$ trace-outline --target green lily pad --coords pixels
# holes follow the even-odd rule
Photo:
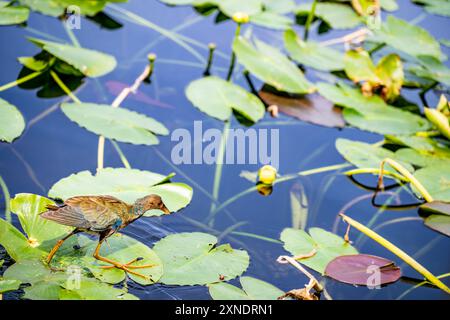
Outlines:
[[[419,151],[415,150],[411,148],[401,148],[395,152],[395,158],[402,161],[406,161],[414,165],[419,167],[438,166],[447,167],[445,166],[450,166],[450,158],[448,157],[433,154]]]
[[[156,243],[153,249],[163,262],[164,272],[160,282],[171,285],[203,285],[231,279],[241,275],[248,268],[249,262],[249,257],[246,251],[242,250],[234,249],[228,244],[217,246],[217,237],[203,233],[194,232],[192,233],[182,233],[170,235],[162,239]]]
[[[46,1],[38,0],[19,0],[19,3],[23,5],[28,7],[33,10],[49,16],[57,17],[63,14],[66,8],[72,5],[74,5],[80,8],[80,12],[82,15],[93,16],[102,11],[108,2],[127,2],[127,0],[96,0],[92,1],[80,0],[44,0]]]
[[[319,228],[309,228],[309,234],[302,230],[298,230],[290,228],[287,228],[282,231],[280,238],[284,243],[284,248],[294,256],[307,255],[311,253],[314,248],[317,252],[311,257],[298,260],[299,262],[316,271],[323,274],[328,263],[338,256],[355,254],[359,253],[356,249],[340,237],[332,233]]]
[[[424,6],[425,10],[432,14],[441,15],[441,16],[450,17],[450,1],[448,0],[413,0],[413,2],[420,4]]]
[[[265,110],[264,106],[260,100],[254,95],[248,92],[239,86],[221,79],[213,76],[209,76],[201,79],[196,80],[190,83],[186,90],[186,95],[193,105],[210,116],[224,121],[229,119],[234,109],[249,120],[256,123],[264,116]]]
[[[49,0],[45,1],[37,0],[18,0],[21,5],[29,7],[31,10],[42,13],[43,14],[55,17],[62,15],[64,12],[65,8],[60,5],[59,0]]]
[[[283,15],[274,12],[268,11],[264,11],[250,16],[250,23],[260,26],[276,30],[285,30],[289,28],[294,23],[291,19]]]
[[[246,13],[250,16],[258,13],[262,11],[262,0],[248,0],[244,1],[240,0],[221,0],[216,2],[217,3],[221,12],[230,17],[232,17],[235,13],[240,12]]]
[[[11,6],[7,6],[8,2],[4,1],[0,1],[0,26],[3,25],[9,25],[20,24],[28,20],[29,14],[29,9],[24,7]]]
[[[138,145],[154,145],[160,143],[155,134],[162,135],[166,135],[169,133],[167,128],[162,124],[154,119],[139,113],[122,108],[114,108],[110,106],[88,103],[63,103],[61,107],[66,116],[81,126],[94,133],[112,139],[122,142],[130,143]]]
[[[296,4],[294,0],[275,0],[277,1],[269,0],[263,0],[263,5],[265,10],[268,11],[281,14],[285,14],[293,12],[296,6]]]
[[[99,171],[96,175],[92,175],[89,171],[83,171],[69,176],[60,180],[52,186],[49,192],[49,196],[53,198],[57,198],[65,200],[73,196],[86,195],[108,195],[113,196],[132,205],[138,199],[152,193],[160,195],[167,207],[171,212],[175,212],[183,208],[189,204],[192,198],[192,188],[186,184],[180,183],[167,183],[172,186],[166,186],[166,176],[148,171],[143,171],[135,169],[117,168],[106,168]]]
[[[382,94],[384,98],[388,101],[393,100],[400,95],[400,91],[403,85],[404,79],[403,65],[399,56],[395,54],[389,54],[381,59],[378,63],[377,68],[377,74],[381,82],[384,87]]]
[[[302,41],[293,30],[287,30],[284,35],[284,40],[285,46],[291,57],[298,63],[323,71],[335,71],[344,69],[344,57],[343,53],[328,47],[320,45],[319,43],[312,41]]]
[[[215,300],[276,300],[285,293],[283,291],[264,281],[251,277],[241,277],[240,281],[242,289],[227,283],[215,283],[208,286],[211,297]]]
[[[45,267],[42,261],[36,260],[21,260],[10,266],[5,272],[3,276],[6,279],[12,279],[21,281],[21,283],[33,284],[47,279],[52,274],[49,268]]]
[[[390,15],[387,18],[385,22],[381,24],[381,28],[379,30],[375,30],[375,40],[383,42],[397,50],[401,51],[413,57],[426,56],[432,56],[439,60],[443,60],[444,56],[440,48],[439,42],[430,34],[425,29],[409,23],[408,22]]]
[[[425,218],[424,223],[426,226],[447,236],[450,237],[450,216],[446,215],[434,214]]]
[[[22,115],[18,109],[13,105],[6,101],[0,98],[0,141],[12,142],[15,139],[21,135],[25,128],[25,121]]]
[[[450,167],[430,166],[417,170],[414,175],[421,183],[424,187],[429,193],[435,201],[450,202]]]
[[[119,289],[98,281],[92,280],[94,279],[84,277],[80,282],[80,287],[73,290],[69,290],[65,289],[59,292],[59,299],[62,300],[140,300],[135,295],[130,294],[124,289]],[[64,282],[60,285],[65,288]]]
[[[49,65],[49,61],[39,60],[34,57],[19,57],[17,58],[18,62],[28,69],[35,71],[42,71],[46,69]]]
[[[349,29],[353,28],[362,23],[362,20],[357,14],[350,6],[344,4],[324,2],[320,2],[316,4],[315,14],[313,15],[323,21],[333,29]],[[305,4],[300,4],[295,10],[297,17],[304,17],[308,16],[309,12],[311,11],[312,3]]]
[[[17,195],[10,201],[11,211],[17,215],[21,224],[22,228],[28,237],[28,241],[32,247],[40,247],[45,241],[56,240],[68,234],[73,229],[69,227],[60,225],[54,222],[41,218],[39,215],[47,210],[46,205],[54,205],[53,201],[41,196],[33,194],[22,193]]]
[[[409,68],[409,71],[416,76],[427,79],[433,80],[441,83],[447,86],[450,86],[450,69],[445,66],[442,62],[435,58],[430,56],[420,56],[418,60],[420,65],[416,65]]]
[[[233,50],[236,55],[239,62],[250,72],[262,81],[274,87],[279,91],[282,91],[301,94],[314,92],[313,86],[304,76],[300,69],[276,48],[269,45],[257,39],[254,40],[255,46],[243,37],[239,36],[233,43]]]
[[[350,50],[346,52],[344,60],[345,64],[345,71],[348,77],[355,82],[368,81],[374,83],[378,83],[380,82],[375,65],[374,65],[370,56],[367,51],[360,51]]]
[[[91,77],[99,77],[111,72],[115,68],[117,63],[115,58],[113,56],[100,52],[88,49],[76,47],[71,45],[54,42],[33,38],[29,38],[29,40],[47,52],[72,66],[86,76]]]
[[[0,294],[10,291],[14,291],[18,289],[19,289],[21,282],[18,280],[5,280],[0,278]]]

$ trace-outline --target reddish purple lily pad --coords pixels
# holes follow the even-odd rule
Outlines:
[[[387,259],[375,256],[364,254],[357,254],[355,255],[348,255],[340,256],[332,260],[327,266],[325,272],[326,275],[336,280],[341,282],[355,285],[374,286],[382,285],[395,282],[401,277],[401,269],[391,261]]]

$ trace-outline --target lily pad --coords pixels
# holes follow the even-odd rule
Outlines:
[[[19,289],[21,282],[17,280],[5,280],[0,278],[0,294],[10,291],[14,291],[18,289]]]
[[[373,83],[377,83],[381,82],[377,74],[376,66],[374,65],[370,56],[367,51],[362,50],[358,51],[354,50],[346,51],[344,62],[345,62],[345,71],[348,77],[355,82],[366,81]]]
[[[450,158],[448,157],[419,151],[409,148],[401,148],[395,152],[395,158],[402,161],[408,162],[418,167],[439,166],[443,167],[450,166]]]
[[[430,56],[420,56],[418,60],[420,65],[415,65],[409,68],[409,71],[413,74],[419,77],[436,81],[442,83],[447,86],[450,86],[450,69],[443,64],[442,62],[435,58]]]
[[[145,145],[154,145],[160,143],[156,135],[166,135],[169,133],[167,128],[162,124],[154,119],[138,113],[122,108],[114,108],[110,106],[88,103],[63,103],[61,107],[66,116],[84,128],[99,135],[122,142]]]
[[[164,272],[160,282],[170,285],[203,285],[218,282],[222,280],[229,280],[241,275],[248,268],[249,262],[249,257],[246,251],[242,250],[234,249],[228,244],[216,246],[217,242],[217,237],[203,233],[194,232],[192,233],[182,233],[170,235],[162,239],[154,245],[153,249],[163,262]]]
[[[425,10],[432,14],[441,15],[441,16],[450,17],[450,1],[446,0],[413,0],[413,2],[420,4],[424,6]]]
[[[350,29],[355,27],[363,21],[351,7],[344,4],[336,3],[322,2],[316,3],[315,16],[323,21],[333,29]],[[297,17],[304,17],[308,16],[309,12],[311,11],[312,3],[299,4],[295,10]]]
[[[289,28],[293,23],[291,19],[283,15],[276,13],[268,11],[262,11],[262,12],[250,16],[250,23],[260,26],[272,29],[279,30],[285,30]]]
[[[275,300],[284,294],[284,292],[272,285],[268,283],[258,279],[251,277],[241,277],[240,281],[242,289],[227,283],[216,283],[208,285],[210,296],[215,300]]]
[[[42,245],[47,241],[58,239],[68,234],[73,229],[69,227],[60,225],[54,222],[41,218],[40,214],[46,211],[46,206],[55,204],[52,200],[33,194],[22,193],[16,195],[10,202],[11,211],[17,215],[23,229],[27,236],[29,245],[36,248]]]
[[[328,127],[337,127],[341,128],[345,126],[345,122],[343,118],[341,110],[333,105],[331,102],[316,94],[308,95],[300,98],[292,97],[286,97],[263,91],[260,91],[259,95],[267,105],[277,105],[280,112],[304,121],[319,125],[322,125]]]
[[[19,280],[21,283],[32,284],[45,280],[52,274],[49,268],[45,267],[42,261],[36,260],[21,260],[12,265],[7,269],[3,275],[5,279],[10,279]]]
[[[316,42],[312,41],[302,41],[293,30],[287,30],[284,35],[284,44],[291,57],[298,63],[323,71],[335,71],[344,69],[344,57],[343,53],[329,47],[323,46]]]
[[[9,3],[5,1],[1,1],[0,4],[0,26],[3,25],[9,25],[20,24],[28,20],[29,14],[29,9],[24,7],[12,6],[4,6],[8,4]]]
[[[396,282],[401,276],[401,269],[391,261],[387,259],[375,256],[364,254],[357,254],[355,255],[348,255],[340,256],[332,260],[326,267],[325,274],[330,277],[341,282],[355,285],[374,286],[378,286]]]
[[[115,58],[113,56],[100,52],[88,49],[76,47],[71,45],[54,42],[33,38],[29,38],[29,40],[47,52],[72,66],[86,76],[91,77],[99,77],[111,72],[115,68],[117,63]]]
[[[441,233],[449,237],[450,237],[450,216],[448,215],[437,214],[433,214],[425,218],[424,223],[425,225],[431,229]]]
[[[417,178],[429,193],[435,201],[450,202],[450,167],[430,166],[417,170],[414,174],[415,178]]]
[[[218,0],[217,3],[221,12],[222,12],[231,18],[236,12],[241,12],[245,13],[250,16],[258,13],[262,11],[263,7],[262,6],[262,0],[248,0],[244,1],[240,0]]]
[[[21,135],[25,128],[25,122],[23,117],[19,110],[14,106],[5,100],[0,98],[0,141],[12,142],[15,139]]]
[[[189,204],[192,198],[192,188],[186,184],[180,183],[167,183],[172,186],[167,186],[166,176],[147,171],[143,171],[135,169],[117,168],[106,168],[99,171],[96,175],[92,175],[89,171],[84,171],[74,174],[62,179],[53,185],[49,192],[49,196],[53,198],[57,198],[65,200],[73,196],[86,195],[110,195],[130,204],[133,204],[137,199],[153,193],[161,196],[168,209],[172,212],[176,212]]]
[[[425,29],[409,23],[408,22],[390,15],[387,18],[385,22],[381,24],[381,28],[379,30],[375,30],[375,40],[383,42],[397,50],[401,51],[413,57],[426,56],[432,56],[439,60],[443,60],[444,56],[440,48],[439,42],[429,33]]]
[[[264,106],[256,96],[248,92],[239,86],[216,77],[212,76],[192,81],[186,89],[186,95],[193,105],[209,115],[220,120],[224,121],[229,119],[234,109],[250,121],[255,122],[259,121],[264,115],[265,110]]]
[[[287,228],[282,231],[280,238],[283,243],[284,241],[284,248],[294,256],[310,255],[315,248],[316,252],[311,257],[300,259],[297,261],[316,271],[323,274],[328,263],[338,256],[354,254],[358,253],[356,249],[340,237],[332,233],[319,228],[309,228],[309,234],[302,230],[298,230],[291,228]]]
[[[262,81],[274,87],[279,91],[282,91],[301,94],[314,92],[313,86],[304,76],[300,69],[276,48],[269,45],[257,39],[254,40],[255,46],[243,37],[239,36],[233,43],[233,50],[236,55],[239,62],[250,72]]]

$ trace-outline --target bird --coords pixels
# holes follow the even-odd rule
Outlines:
[[[96,259],[110,264],[110,266],[102,266],[102,268],[117,268],[134,275],[147,279],[148,277],[133,270],[151,267],[155,265],[132,265],[133,263],[142,259],[138,257],[127,263],[123,264],[100,255],[99,251],[103,242],[115,233],[143,216],[145,212],[154,209],[158,209],[164,212],[164,214],[170,214],[170,210],[165,205],[160,196],[152,194],[136,200],[134,204],[130,205],[114,197],[106,195],[94,196],[77,196],[69,198],[60,205],[47,205],[45,209],[49,210],[44,212],[39,217],[64,225],[76,228],[57,242],[46,258],[46,262],[50,268],[52,259],[58,250],[67,239],[76,234],[82,232],[99,236],[99,240],[92,256]]]

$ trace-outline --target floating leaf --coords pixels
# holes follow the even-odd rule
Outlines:
[[[64,44],[33,38],[29,38],[29,40],[47,52],[72,66],[86,76],[91,77],[100,77],[112,71],[116,66],[117,62],[113,56],[101,52],[77,47],[70,45]]]
[[[391,54],[384,57],[378,62],[377,69],[377,74],[384,88],[382,92],[382,96],[388,101],[393,100],[400,95],[400,91],[402,87],[404,80],[403,66],[401,60],[399,56],[395,54]]]
[[[10,291],[14,291],[18,289],[19,289],[21,282],[17,280],[5,280],[0,278],[0,294]]]
[[[33,284],[47,279],[51,274],[50,269],[45,266],[42,261],[36,260],[22,260],[12,265],[7,269],[3,275],[5,279],[13,279],[21,281],[21,283]]]
[[[256,14],[262,11],[262,0],[244,0],[246,1],[238,0],[227,0],[225,1],[217,1],[220,11],[227,15],[227,16],[232,17],[235,13],[240,12],[245,13],[250,16],[251,15]]]
[[[29,9],[24,7],[10,6],[6,6],[4,5],[9,3],[7,2],[1,1],[0,4],[0,26],[3,25],[9,25],[20,24],[27,21],[29,16]]]
[[[14,106],[6,101],[0,98],[0,141],[12,142],[15,139],[20,136],[25,128],[25,122],[23,117],[19,110]]]
[[[96,0],[92,1],[80,0],[44,0],[46,1],[38,0],[19,0],[20,4],[28,7],[35,11],[39,12],[43,14],[55,17],[61,16],[65,11],[65,9],[71,6],[76,6],[80,9],[80,13],[84,15],[93,16],[103,10],[105,6],[108,2],[125,2],[128,0]]]
[[[322,125],[328,127],[344,127],[345,125],[341,110],[322,97],[315,94],[305,96],[300,98],[280,96],[272,93],[261,91],[259,94],[266,104],[271,105],[277,105],[280,112],[304,121],[319,125]]]
[[[275,300],[284,294],[284,292],[272,285],[268,283],[258,279],[251,277],[241,277],[240,281],[242,289],[234,286],[227,283],[215,283],[208,286],[211,297],[215,300]]]
[[[423,210],[433,213],[438,214],[442,214],[450,216],[450,203],[446,202],[438,201],[434,201],[426,203],[425,203],[420,206],[420,209]]]
[[[412,66],[409,70],[410,72],[418,77],[440,82],[447,86],[450,86],[450,69],[445,66],[442,62],[435,58],[430,56],[420,56],[418,59],[419,65]]]
[[[61,107],[66,116],[84,128],[99,135],[122,142],[137,144],[148,145],[158,144],[159,140],[154,134],[165,135],[169,134],[167,128],[162,124],[154,119],[138,113],[122,108],[114,108],[107,105],[103,105],[87,103],[63,103]]]
[[[36,71],[42,71],[48,67],[49,65],[49,61],[41,60],[36,59],[38,58],[32,57],[17,57],[18,61],[25,67],[31,70]]]
[[[157,194],[161,196],[168,209],[172,212],[178,211],[188,205],[192,198],[192,188],[185,184],[181,183],[169,183],[171,186],[165,185],[166,177],[149,171],[143,171],[135,169],[117,168],[106,168],[99,171],[96,175],[92,175],[89,171],[84,171],[74,174],[62,179],[53,185],[49,192],[49,196],[53,198],[57,198],[65,200],[73,196],[86,195],[109,195],[131,204],[138,199],[150,194]]]
[[[295,8],[296,4],[294,0],[279,0],[275,1],[271,0],[263,0],[263,5],[265,10],[268,11],[277,13],[281,14],[285,14],[293,12]]]
[[[280,238],[284,243],[284,248],[294,256],[299,256],[310,255],[315,250],[317,252],[310,257],[297,260],[315,271],[323,274],[328,263],[335,258],[342,255],[357,254],[357,250],[338,236],[332,233],[319,228],[309,228],[309,234],[302,230],[298,230],[290,228],[287,228],[282,231]]]
[[[432,56],[439,60],[442,60],[444,56],[442,52],[438,41],[424,29],[415,25],[408,23],[408,22],[390,15],[387,18],[385,22],[381,24],[381,28],[375,31],[376,40],[383,42],[397,50],[404,52],[414,57],[425,56]]]
[[[322,20],[333,29],[350,29],[355,27],[362,22],[361,18],[358,16],[352,8],[344,4],[334,3],[325,3],[321,2],[316,4],[315,14],[314,15],[318,18]],[[309,12],[311,11],[312,3],[297,5],[296,12],[297,17],[304,17],[308,16]]]
[[[450,237],[450,216],[448,215],[437,214],[433,214],[425,218],[424,222],[426,226],[447,236]]]
[[[424,5],[425,10],[429,12],[430,13],[447,17],[450,17],[450,1],[446,0],[413,0],[413,2],[423,5]]]
[[[450,202],[450,167],[430,166],[417,170],[414,174],[415,178],[417,178],[432,197],[436,201]]]
[[[234,249],[228,244],[217,246],[217,237],[208,234],[195,232],[193,233],[182,233],[170,235],[162,239],[154,245],[153,249],[163,262],[164,273],[160,281],[165,284],[174,285],[201,285],[213,283],[223,280],[229,280],[242,274],[247,268],[249,264],[249,257],[246,251]]]
[[[346,51],[344,62],[345,62],[345,71],[348,77],[355,82],[366,81],[376,84],[380,82],[375,65],[374,65],[370,56],[367,51],[362,50],[358,51],[354,50]]]
[[[323,71],[335,71],[344,69],[344,57],[343,53],[328,47],[320,45],[319,43],[312,41],[302,41],[293,30],[287,30],[284,35],[284,40],[285,46],[291,57],[298,63]]]
[[[241,87],[216,77],[211,76],[192,81],[186,89],[186,95],[193,105],[209,115],[213,117],[224,121],[229,119],[234,109],[250,121],[255,122],[259,121],[264,115],[265,110],[264,106],[258,98]]]
[[[340,256],[332,260],[326,267],[325,274],[330,277],[341,282],[356,285],[363,285],[373,287],[387,284],[395,282],[401,277],[401,269],[391,261],[380,257],[364,254],[357,254],[355,255],[348,255]]]
[[[255,40],[255,47],[246,39],[240,36],[233,43],[233,49],[239,61],[247,70],[266,83],[274,87],[279,91],[282,91],[301,94],[314,92],[313,86],[308,82],[298,67],[276,48],[256,39]]]
[[[289,28],[293,23],[291,19],[283,15],[268,11],[264,11],[250,16],[250,22],[256,25],[272,29],[279,30],[285,30]]]
[[[80,282],[79,288],[76,288],[72,290],[68,290],[66,289],[70,287],[65,287],[64,281],[61,285],[65,290],[61,290],[59,294],[59,299],[62,300],[140,300],[135,296],[126,292],[126,289],[122,289],[116,288],[101,282],[91,279],[92,278],[83,277]]]
[[[445,166],[450,166],[450,158],[448,157],[419,151],[409,148],[401,148],[395,152],[395,159],[407,162],[419,167],[438,166],[447,167]]]
[[[10,202],[11,211],[17,215],[22,227],[28,238],[28,243],[33,247],[40,247],[45,241],[56,240],[68,234],[73,229],[39,217],[41,213],[47,211],[46,206],[55,204],[53,201],[41,196],[33,194],[22,193],[16,195]]]
[[[363,142],[340,138],[336,140],[336,148],[341,155],[348,161],[354,165],[359,168],[379,168],[382,161],[386,158],[395,158],[395,153],[387,149]],[[410,164],[402,162],[401,164],[409,171],[412,172],[413,168]],[[386,169],[395,172],[395,170],[386,165]]]

